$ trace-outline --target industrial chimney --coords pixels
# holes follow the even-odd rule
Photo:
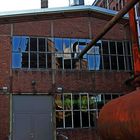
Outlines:
[[[69,0],[69,5],[72,6],[84,5],[84,0]]]
[[[41,0],[41,8],[48,8],[48,0]]]

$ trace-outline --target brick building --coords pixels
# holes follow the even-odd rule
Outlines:
[[[109,9],[118,11],[122,9],[127,3],[129,0],[95,0],[93,4],[93,5]],[[138,32],[139,44],[140,47],[140,2],[138,3],[137,3],[135,7],[136,19]]]
[[[88,42],[101,31],[103,26],[116,14],[116,12],[93,6],[74,6],[76,7],[58,8],[46,8],[37,10],[21,11],[7,13],[0,13],[0,98],[0,140],[6,140],[10,139],[15,140],[27,140],[31,139],[36,140],[47,140],[64,139],[69,138],[69,140],[97,140],[98,138],[96,133],[98,114],[103,105],[109,101],[120,96],[130,90],[132,90],[125,85],[125,82],[129,77],[133,69],[131,49],[131,42],[129,30],[129,21],[127,15],[123,18],[91,49],[85,54],[81,60],[77,59],[78,55]]]
[[[94,5],[109,9],[116,10],[117,11],[121,9],[123,9],[121,8],[125,6],[124,5],[128,2],[125,0],[95,0],[93,4]]]

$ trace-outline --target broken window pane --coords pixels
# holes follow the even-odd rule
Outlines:
[[[113,56],[109,57],[111,58],[111,69],[113,70],[117,70],[118,69],[117,64],[117,56]]]
[[[111,94],[105,94],[105,103],[109,102],[111,99]]]
[[[30,38],[30,51],[37,51],[37,38]]]
[[[83,95],[81,95],[81,109],[84,111],[88,109],[88,101],[87,94]]]
[[[51,53],[47,53],[47,68],[52,68],[52,54]]]
[[[126,65],[126,69],[128,70],[132,70],[132,57],[131,56],[127,56],[125,57]]]
[[[103,54],[109,54],[108,41],[102,41],[102,46]]]
[[[81,118],[80,115],[80,111],[74,111],[73,114],[74,128],[80,128],[81,127],[80,123],[81,119],[79,118]]]
[[[127,41],[124,42],[125,48],[125,54],[127,55],[131,55],[131,50],[130,43]]]
[[[29,57],[28,53],[22,53],[22,68],[28,68],[29,66]]]
[[[45,38],[40,38],[38,39],[39,43],[39,51],[44,52],[45,52],[46,48],[45,50],[46,45],[45,42]]]
[[[59,128],[63,128],[64,127],[63,122],[63,117],[64,119],[63,115],[64,117],[63,112],[64,111],[56,111],[56,127]]]
[[[72,127],[72,112],[70,111],[66,111],[65,114],[65,127]]]
[[[71,110],[72,109],[72,105],[71,94],[65,94],[64,97],[64,109],[67,110]]]
[[[46,54],[44,53],[39,53],[39,68],[46,68]]]
[[[77,95],[73,95],[73,110],[79,110],[80,108],[80,99],[79,94],[75,94]]]
[[[109,56],[107,55],[103,55],[103,60],[104,68],[105,70],[109,70],[110,69],[110,65]]]
[[[82,127],[89,127],[89,116],[88,111],[83,111],[81,112],[82,116]]]
[[[110,54],[116,54],[116,47],[115,42],[109,42],[110,48]]]
[[[96,97],[92,95],[89,95],[89,108],[92,109],[96,109]]]
[[[124,56],[118,56],[118,58],[119,70],[125,70],[124,60]]]
[[[91,127],[95,127],[96,125],[96,118],[97,120],[96,114],[98,114],[94,111],[91,111],[90,114],[90,125]]]
[[[37,53],[30,53],[30,68],[37,68]]]
[[[123,46],[122,42],[117,42],[117,52],[119,55],[123,55]]]
[[[70,59],[64,59],[64,69],[71,69],[72,64],[72,60]],[[68,53],[67,55],[69,55]]]
[[[23,52],[28,51],[29,47],[29,38],[25,36],[14,36],[12,42],[12,46],[13,46],[12,50],[18,52]]]

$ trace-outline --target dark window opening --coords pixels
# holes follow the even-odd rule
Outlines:
[[[82,111],[82,127],[89,127],[89,122],[88,111]]]
[[[110,48],[110,54],[116,54],[116,47],[115,42],[109,42]]]
[[[29,65],[29,58],[28,53],[22,53],[22,66],[23,68],[27,68]]]
[[[108,42],[106,41],[102,41],[102,46],[103,54],[109,54]]]
[[[122,42],[117,42],[117,51],[118,55],[123,55],[124,54],[123,50],[123,46]]]
[[[45,38],[39,38],[39,51],[44,52],[45,52],[46,48],[45,50],[46,45],[45,42]]]
[[[39,53],[39,68],[46,68],[46,54],[44,53]]]
[[[104,67],[105,70],[110,70],[110,65],[109,56],[108,55],[104,55],[103,57]]]
[[[75,128],[80,128],[81,127],[80,124],[80,111],[74,111],[73,114],[74,127]]]
[[[37,38],[30,38],[30,51],[37,51]]]
[[[124,70],[125,69],[124,60],[124,56],[118,56],[118,58],[119,70]]]
[[[30,53],[30,68],[37,68],[37,53]]]
[[[118,69],[117,64],[117,57],[115,56],[111,56],[111,69],[113,70],[117,70]]]
[[[60,38],[56,38],[38,37],[16,36],[15,37],[14,35],[12,45],[13,43],[12,54],[12,67],[15,68],[28,68],[51,69],[53,64],[53,68],[60,69],[66,69],[87,70],[103,70],[101,69],[110,70],[132,70],[132,66],[133,66],[131,58],[132,56],[131,49],[131,45],[129,41],[115,41],[101,40],[85,54],[81,60],[77,59],[77,57],[79,54],[85,47],[90,41],[89,39],[80,39]],[[124,57],[124,61],[122,58],[120,57]],[[121,58],[122,60],[124,62],[121,62]],[[51,61],[54,60],[54,62]]]
[[[65,114],[65,127],[67,128],[68,127],[72,127],[72,120],[71,122],[72,118],[72,112],[70,111],[66,111]]]

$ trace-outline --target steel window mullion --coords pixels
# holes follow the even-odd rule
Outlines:
[[[87,95],[88,107],[88,115],[89,123],[89,127],[91,127],[90,123],[91,125],[90,121],[91,123],[90,118],[90,108],[89,101],[90,103],[89,98],[89,92]]]
[[[72,128],[74,128],[74,124],[73,115],[73,103],[72,92],[71,95],[71,109],[72,121]]]
[[[132,55],[131,57],[130,55],[131,61],[131,66],[130,70],[132,67],[132,71],[134,68],[133,64],[134,66],[134,64]]]
[[[62,94],[63,104],[63,128],[67,128],[65,126],[65,114],[64,101],[64,94]]]
[[[46,70],[48,68],[47,65],[47,47],[48,49],[47,42],[47,38],[45,38],[45,49],[46,61]]]
[[[117,69],[119,72],[119,65],[118,56],[117,43],[115,40],[116,53],[117,65]]]
[[[96,116],[95,121],[97,119],[99,115],[98,110],[99,112],[97,104],[97,97],[98,95],[94,96],[96,97],[95,99],[96,101],[95,106],[96,104]],[[97,124],[96,123],[98,122],[95,122],[95,127]]]
[[[62,60],[62,68],[64,71],[64,45],[65,47],[64,42],[64,38],[62,43],[63,43],[62,49],[63,47],[62,53],[62,57],[63,55]]]
[[[30,65],[31,61],[30,63],[30,56],[31,58],[30,53],[30,37],[29,40],[29,48],[28,53],[29,57],[28,55],[28,63],[29,61],[28,66],[29,70],[31,67],[30,68],[31,63]]]
[[[110,70],[112,70],[111,63],[111,58],[110,49],[110,45],[109,41],[107,41],[108,43],[109,57],[109,62]]]
[[[36,51],[37,59],[37,68],[39,68],[39,38],[37,38],[37,53]]]
[[[103,52],[103,49],[102,40],[101,43],[101,51],[102,63],[102,68],[104,71],[104,65],[103,54],[104,56]]]
[[[125,44],[124,40],[122,43],[123,49],[123,53],[124,65],[124,70],[127,70],[126,66],[125,55],[125,49],[124,42]]]
[[[81,92],[80,94],[80,126],[82,129],[82,114],[81,101]]]

